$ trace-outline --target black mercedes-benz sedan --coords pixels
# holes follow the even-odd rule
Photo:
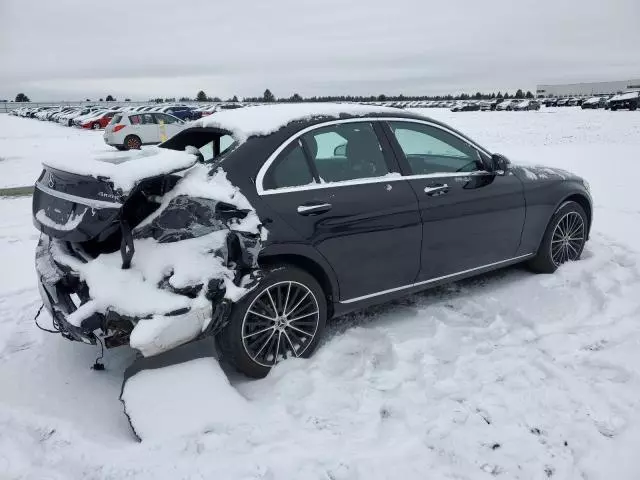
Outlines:
[[[435,286],[526,261],[534,272],[553,273],[562,263],[580,259],[592,222],[592,202],[587,182],[565,171],[543,167],[517,166],[443,123],[398,109],[348,104],[297,104],[251,107],[219,112],[200,120],[159,146],[84,160],[48,159],[36,184],[33,200],[34,223],[42,233],[36,254],[41,296],[56,329],[66,338],[109,347],[128,344],[146,356],[157,355],[193,340],[215,335],[220,352],[240,371],[252,377],[264,376],[280,359],[308,356],[314,351],[329,318]]]

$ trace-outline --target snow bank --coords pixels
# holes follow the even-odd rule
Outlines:
[[[141,149],[122,152],[117,151],[94,154],[92,158],[88,158],[87,152],[70,150],[69,154],[52,158],[48,158],[42,163],[46,166],[81,175],[107,179],[114,183],[115,188],[127,193],[141,180],[186,169],[194,165],[198,160],[196,155],[185,151],[178,151],[152,146],[148,146]]]
[[[173,365],[141,370],[124,382],[121,397],[135,433],[140,439],[157,441],[195,433],[214,432],[218,429],[226,431],[233,425],[243,424],[251,422],[252,412],[249,404],[231,385],[215,358],[205,357]]]
[[[353,116],[361,116],[379,113],[393,115],[398,113],[398,109],[394,108],[355,104],[309,103],[302,103],[298,104],[284,104],[253,106],[229,110],[222,110],[194,122],[193,126],[219,128],[230,132],[240,143],[253,136],[263,136],[274,132],[294,121],[322,117],[338,118],[344,115]]]

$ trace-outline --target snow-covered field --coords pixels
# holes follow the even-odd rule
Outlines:
[[[31,225],[30,198],[0,199],[0,427],[0,479],[152,478],[289,479],[560,479],[640,479],[640,263],[640,207],[637,184],[640,173],[640,112],[592,111],[567,108],[527,112],[453,112],[430,109],[422,113],[444,121],[472,136],[486,147],[521,163],[541,163],[574,171],[589,180],[596,205],[592,237],[580,262],[564,266],[554,275],[534,275],[521,268],[513,268],[418,295],[333,322],[325,342],[311,360],[287,360],[263,380],[250,382],[232,375],[231,382],[241,395],[242,408],[208,417],[200,432],[137,443],[129,428],[118,399],[123,371],[134,356],[129,349],[106,351],[106,372],[91,371],[98,350],[39,331],[31,321],[39,305],[32,258],[38,234]],[[105,148],[100,134],[0,114],[0,188],[33,184],[42,158]],[[203,390],[198,402],[219,410],[234,393]],[[150,411],[157,404],[149,397]]]

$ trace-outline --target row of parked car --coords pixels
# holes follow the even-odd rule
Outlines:
[[[212,114],[220,110],[240,108],[244,105],[237,103],[221,103],[196,106],[175,104],[169,105],[117,106],[106,107],[94,105],[76,106],[67,106],[23,107],[13,110],[10,114],[28,118],[34,118],[44,121],[56,122],[64,126],[95,130],[104,129],[104,139],[106,143],[121,150],[136,149],[144,145],[157,144],[169,138],[187,126],[187,122]]]
[[[576,97],[564,98],[548,98],[537,100],[532,100],[510,99],[504,100],[500,99],[475,101],[457,102],[451,107],[451,111],[485,111],[489,110],[508,111],[516,111],[539,110],[541,105],[548,107],[580,106],[583,109],[597,109],[602,108],[614,111],[623,109],[636,110],[640,107],[640,91],[632,91],[612,96]]]
[[[636,110],[640,107],[640,91],[631,91],[615,95],[601,95],[589,97],[549,98],[544,98],[543,103],[548,107],[581,106],[582,109],[597,109],[599,108],[610,109],[614,111],[623,109]]]

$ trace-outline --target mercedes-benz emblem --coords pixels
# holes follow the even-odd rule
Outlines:
[[[50,172],[49,171],[48,178],[48,187],[50,188],[54,188],[55,184],[55,182],[53,174]]]

